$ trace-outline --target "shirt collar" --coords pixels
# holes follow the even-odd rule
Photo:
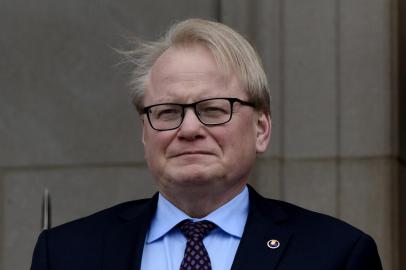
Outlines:
[[[180,222],[186,219],[190,219],[195,221],[204,220],[208,220],[214,223],[225,232],[237,238],[241,238],[248,215],[249,199],[249,194],[246,186],[241,193],[228,202],[205,217],[200,219],[192,218],[178,208],[160,194],[158,198],[157,210],[152,220],[149,232],[147,238],[147,243],[150,243],[160,238],[166,234]]]

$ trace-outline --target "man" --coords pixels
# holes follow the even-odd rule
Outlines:
[[[43,232],[39,238],[33,257],[32,270],[97,269],[160,269],[280,269],[382,269],[375,243],[369,236],[345,223],[330,217],[305,210],[291,204],[263,198],[246,184],[257,154],[265,151],[269,142],[271,128],[269,94],[265,73],[255,52],[245,39],[225,25],[200,19],[190,19],[174,25],[160,41],[144,45],[128,54],[137,67],[132,83],[134,103],[142,117],[145,158],[154,177],[159,191],[153,198],[125,203],[73,222]]]

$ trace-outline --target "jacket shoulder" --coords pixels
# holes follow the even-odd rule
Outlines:
[[[294,249],[300,254],[300,258],[296,258],[298,262],[306,263],[300,259],[305,260],[317,256],[317,261],[323,265],[337,265],[339,269],[382,269],[377,246],[372,237],[366,233],[342,220],[328,215],[311,211],[290,203],[276,200],[265,199],[265,208],[272,209],[278,209],[286,216],[277,222],[279,226],[284,228],[292,233],[291,244],[291,248],[295,247]],[[332,267],[325,267],[322,269],[337,269]]]
[[[55,227],[46,231],[47,233],[54,238],[65,238],[69,239],[76,238],[88,238],[92,236],[97,237],[104,233],[105,230],[116,226],[122,223],[127,213],[131,213],[135,215],[150,203],[152,199],[142,199],[140,200],[128,201],[97,212],[85,217],[80,218]]]
[[[154,208],[153,199],[143,199],[134,201],[126,202],[100,211],[85,217],[43,231],[39,237],[34,251],[31,270],[42,269],[101,269],[101,257],[105,236],[108,232],[119,230],[127,221],[145,222]]]
[[[317,230],[322,232],[328,230],[329,232],[336,231],[340,231],[346,234],[350,234],[357,235],[364,234],[362,231],[346,222],[330,215],[313,211],[288,202],[270,199],[265,199],[269,205],[271,204],[281,209],[287,215],[288,219],[287,223],[296,228],[296,230],[303,230],[307,231],[312,230]]]

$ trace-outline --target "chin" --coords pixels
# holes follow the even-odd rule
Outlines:
[[[219,182],[221,178],[218,173],[214,174],[212,174],[208,173],[207,169],[205,170],[184,170],[180,169],[177,173],[172,175],[169,179],[172,179],[172,182],[177,184],[178,185],[187,187],[196,186],[200,186],[200,187],[208,185],[211,186],[216,183],[220,183]]]
[[[210,184],[208,183],[219,181],[213,179],[218,179],[203,173],[194,172],[196,173],[188,174],[183,174],[176,176],[175,181],[176,182],[181,183],[185,185],[199,185]]]

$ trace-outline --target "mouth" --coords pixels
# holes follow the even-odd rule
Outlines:
[[[186,151],[178,153],[177,153],[173,155],[172,156],[172,157],[189,156],[206,155],[213,155],[213,153],[205,151]]]

